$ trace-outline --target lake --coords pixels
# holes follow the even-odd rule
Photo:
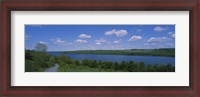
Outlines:
[[[104,55],[88,54],[66,54],[64,55],[68,56],[73,59],[79,60],[86,59],[95,60],[100,61],[98,60],[105,61],[110,61],[114,62],[129,61],[140,62],[144,62],[146,65],[151,64],[170,64],[174,66],[175,64],[175,57],[171,57],[157,56],[137,56],[121,55]],[[60,52],[47,52],[51,55],[56,56],[58,56],[62,53]]]

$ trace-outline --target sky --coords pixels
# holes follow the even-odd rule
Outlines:
[[[46,44],[48,48],[48,51],[64,51],[85,50],[112,50],[133,49],[148,49],[169,48],[175,48],[175,25],[25,25],[25,49],[29,49],[33,50],[36,43],[40,42],[38,43]]]

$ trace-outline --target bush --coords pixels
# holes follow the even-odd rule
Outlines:
[[[37,72],[44,71],[44,70],[53,66],[54,66],[54,65],[56,61],[54,56],[51,56],[46,53],[42,52],[39,52],[31,50],[25,50],[25,71],[28,72]]]

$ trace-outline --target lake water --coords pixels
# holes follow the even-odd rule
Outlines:
[[[137,56],[121,55],[103,55],[87,54],[66,54],[64,55],[68,56],[73,59],[79,60],[86,59],[95,60],[100,61],[98,60],[105,61],[110,61],[114,62],[129,61],[140,62],[144,62],[146,65],[151,64],[168,64],[175,65],[175,57],[171,57],[155,56]],[[50,55],[58,56],[62,53],[58,52],[49,52]]]

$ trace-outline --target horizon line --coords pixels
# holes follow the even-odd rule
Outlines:
[[[140,48],[142,49],[94,49],[96,50],[88,49],[89,50],[93,51],[98,50],[140,50],[147,49],[145,48]],[[174,48],[147,48],[148,49],[150,50],[155,49],[176,49]],[[86,50],[59,50],[62,51],[88,51]],[[50,50],[48,51],[47,49],[47,52],[56,52],[56,50]],[[35,50],[33,49],[24,49],[27,50]]]

